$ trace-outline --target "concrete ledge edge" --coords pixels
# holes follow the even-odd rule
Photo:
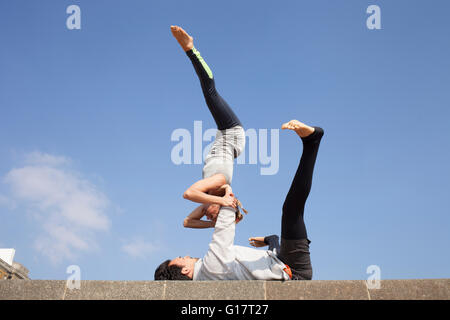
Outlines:
[[[196,281],[123,281],[81,280],[79,289],[70,289],[65,280],[14,280],[0,280],[0,300],[218,300],[336,300],[340,299],[349,300],[391,300],[395,299],[408,300],[450,300],[450,279],[419,279],[397,280],[381,280],[379,288],[374,288],[364,280],[323,280],[301,281]]]

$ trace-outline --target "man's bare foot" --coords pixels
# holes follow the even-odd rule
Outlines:
[[[190,50],[194,48],[193,41],[193,37],[189,36],[189,34],[179,26],[171,26],[171,31],[173,35],[181,46],[182,48],[185,52]]]
[[[292,120],[288,122],[283,124],[281,128],[283,129],[287,129],[295,131],[301,138],[304,138],[312,134],[315,130],[315,128],[307,125],[297,120]]]

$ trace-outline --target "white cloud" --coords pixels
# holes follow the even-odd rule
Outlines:
[[[26,163],[30,163],[34,165],[47,165],[54,166],[67,165],[71,163],[71,161],[69,158],[62,156],[57,156],[39,152],[40,151],[36,151],[30,153],[25,156],[25,161]]]
[[[9,209],[13,209],[15,208],[15,204],[13,200],[8,197],[4,195],[0,194],[0,207],[5,207]]]
[[[159,248],[156,244],[143,240],[144,239],[135,238],[126,244],[122,246],[122,250],[130,256],[134,258],[145,258],[157,251],[159,250]]]
[[[80,253],[94,250],[98,247],[94,236],[100,231],[107,231],[110,227],[110,221],[106,213],[110,205],[108,198],[94,185],[82,177],[80,173],[74,172],[70,167],[71,160],[67,158],[38,152],[34,152],[25,156],[25,166],[13,169],[6,174],[4,181],[10,188],[11,197],[17,205],[25,206],[27,212],[32,212],[38,224],[39,235],[35,240],[34,247],[40,252],[48,257],[53,262],[59,262],[64,259],[72,259]]]

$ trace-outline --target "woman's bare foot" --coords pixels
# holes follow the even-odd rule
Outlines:
[[[295,131],[301,138],[304,138],[312,134],[315,130],[315,128],[307,125],[297,120],[292,120],[288,122],[283,124],[281,128],[283,129],[287,129]]]
[[[179,26],[171,26],[171,31],[173,35],[181,46],[182,48],[185,52],[190,50],[194,48],[193,41],[193,37],[189,36],[189,34]]]

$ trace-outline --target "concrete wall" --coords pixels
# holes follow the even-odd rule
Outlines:
[[[379,300],[384,299],[429,299],[450,300],[450,279],[421,279],[417,280],[381,280],[381,289],[369,289],[364,280],[328,281],[315,280],[311,281],[289,281],[285,282],[271,281],[206,281],[202,282],[182,281],[81,281],[80,289],[69,289],[64,280],[0,280],[0,300],[13,299],[63,299],[67,300],[76,299],[116,299],[125,300],[129,299],[140,300],[208,300],[212,299],[229,300],[256,300],[335,299]]]
[[[10,264],[0,259],[0,280],[9,279],[29,279],[28,274],[29,271],[24,266],[17,262],[12,262],[12,264]]]

